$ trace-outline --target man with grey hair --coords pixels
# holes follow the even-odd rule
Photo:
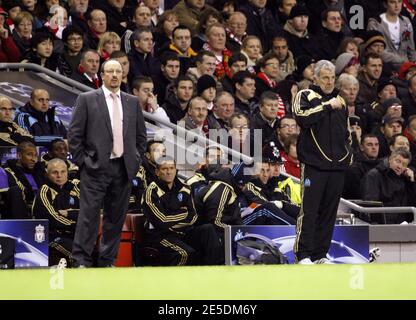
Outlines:
[[[210,129],[229,129],[229,121],[235,110],[235,99],[230,93],[226,91],[221,91],[216,97],[214,101],[214,106],[212,112],[210,112],[207,119],[208,121],[208,125]]]
[[[294,249],[298,263],[302,264],[323,263],[331,263],[327,258],[327,254],[330,247],[339,201],[343,190],[345,169],[350,165],[352,158],[350,143],[350,137],[347,125],[348,112],[345,100],[335,88],[335,67],[330,61],[322,60],[316,64],[314,72],[314,83],[309,89],[301,90],[296,96],[293,105],[293,113],[301,129],[297,146],[297,152],[301,165],[302,207],[298,217],[296,230],[297,234]]]

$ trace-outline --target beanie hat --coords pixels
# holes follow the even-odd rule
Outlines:
[[[354,54],[350,53],[342,53],[342,54],[338,56],[335,63],[336,71],[336,75],[340,75],[344,70],[353,58],[355,58]]]
[[[397,87],[395,83],[389,78],[384,78],[386,77],[379,79],[377,87],[377,93],[379,93],[388,85],[393,85],[396,89],[396,93],[397,91]]]
[[[386,41],[383,34],[380,32],[376,30],[370,30],[368,31],[367,31],[364,37],[364,50],[366,49],[374,43],[377,42],[381,42],[385,45],[383,46],[386,47]]]
[[[211,88],[211,87],[216,88],[216,82],[214,78],[212,76],[208,75],[204,75],[200,77],[197,82],[197,95],[200,96],[206,89]]]
[[[402,64],[399,71],[399,78],[403,80],[407,79],[406,78],[406,75],[409,71],[412,68],[416,68],[416,63],[407,61]]]
[[[362,127],[361,121],[360,117],[355,115],[352,115],[348,117],[349,124],[350,126],[357,125],[361,127]]]
[[[315,58],[314,60],[311,56],[305,55],[300,55],[296,60],[296,73],[302,78],[303,71],[311,64],[314,63],[316,63]]]
[[[382,105],[385,111],[387,111],[387,109],[395,104],[402,105],[402,103],[400,99],[398,98],[390,98],[386,100],[382,103]]]
[[[300,5],[295,5],[291,10],[288,18],[289,20],[299,16],[308,16],[309,18],[309,13],[308,9],[304,6]]]

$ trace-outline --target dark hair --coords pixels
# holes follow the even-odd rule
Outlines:
[[[54,147],[57,143],[63,143],[61,142],[65,143],[65,141],[63,139],[59,138],[55,139],[53,139],[50,143],[48,147],[48,151],[52,151]]]
[[[279,124],[279,128],[281,128],[280,125],[282,121],[282,120],[287,119],[293,120],[296,121],[296,119],[291,115],[287,115],[283,116],[281,119],[280,117]]]
[[[128,57],[128,56],[125,52],[121,50],[117,50],[117,51],[112,52],[110,56],[110,59],[115,59],[124,57]]]
[[[146,148],[145,152],[150,153],[151,146],[154,144],[163,144],[164,146],[164,141],[152,139],[151,139],[147,141]]]
[[[322,21],[327,21],[328,16],[329,12],[336,12],[340,13],[342,19],[342,15],[340,11],[340,10],[332,6],[331,8],[331,6],[325,10],[321,13],[321,21],[324,22]]]
[[[253,74],[246,70],[243,70],[238,72],[232,77],[232,82],[235,89],[237,82],[239,85],[243,85],[243,84],[247,78],[255,80],[255,76]]]
[[[360,144],[363,145],[365,141],[365,139],[370,138],[377,138],[378,141],[378,137],[374,134],[370,133],[366,134],[365,134],[362,136]]]
[[[192,37],[192,33],[191,30],[186,26],[181,24],[179,25],[173,29],[172,34],[172,40],[177,29],[178,30],[188,30],[190,33]]]
[[[161,64],[162,66],[166,66],[167,62],[170,61],[176,61],[180,62],[180,60],[177,54],[173,52],[167,51],[163,53],[160,58]]]
[[[214,17],[219,23],[223,23],[223,17],[216,9],[207,7],[209,8],[206,9],[204,10],[203,11],[199,18],[198,29],[199,33],[204,34],[205,34],[206,28],[206,24],[210,17]]]
[[[250,119],[246,114],[237,112],[238,113],[234,113],[230,118],[229,121],[229,125],[231,126],[234,119],[236,118],[240,119],[241,118],[245,118],[247,122],[247,125],[250,126]]]
[[[163,13],[158,19],[155,31],[159,33],[165,33],[164,29],[163,29],[165,21],[171,16],[175,16],[179,21],[179,18],[176,12],[172,10],[167,10],[163,12]],[[176,28],[172,31],[174,32],[174,31]]]
[[[180,82],[183,81],[191,81],[194,87],[194,84],[192,80],[189,76],[185,75],[180,75],[174,82],[174,88],[178,88]]]
[[[260,71],[260,68],[264,68],[266,65],[267,61],[271,60],[272,59],[276,59],[278,62],[279,60],[277,56],[274,52],[269,52],[263,56],[257,63],[257,67]]]
[[[19,143],[17,147],[17,153],[21,153],[20,154],[26,149],[30,147],[31,148],[35,148],[36,150],[36,148],[35,144],[29,141],[24,141],[20,143]]]
[[[207,56],[216,58],[214,53],[210,51],[205,50],[201,50],[201,52],[200,50],[195,58],[195,63],[202,63],[203,61],[204,56]]]
[[[246,56],[239,52],[237,52],[232,55],[228,61],[228,66],[230,66],[231,67],[235,62],[242,61],[246,63],[247,66],[247,60]]]
[[[83,30],[79,27],[75,25],[69,25],[63,30],[62,35],[62,40],[63,42],[67,42],[69,36],[73,34],[76,34],[81,36],[82,38],[84,35],[84,34]]]
[[[42,31],[34,34],[31,40],[31,47],[32,49],[36,49],[37,46],[44,41],[49,40],[53,43],[54,39],[54,35],[52,33],[44,31]]]
[[[292,144],[296,144],[298,139],[298,135],[296,134],[291,134],[283,140],[284,150],[287,153],[285,154],[289,154],[290,148],[290,147]]]
[[[353,44],[357,47],[358,51],[359,52],[360,52],[359,48],[360,48],[358,43],[354,38],[350,37],[347,37],[343,39],[338,47],[336,54],[337,57],[341,54],[346,52],[346,47],[347,49],[348,44],[352,43]]]
[[[398,134],[396,134],[391,137],[389,141],[389,147],[391,146],[395,146],[394,145],[398,137],[405,137],[408,141],[408,139],[404,134],[400,133]]]
[[[132,88],[139,90],[143,83],[153,83],[153,81],[151,77],[147,76],[140,75],[135,77],[132,84]]]
[[[364,58],[364,65],[367,65],[370,59],[379,59],[383,61],[381,56],[375,53],[371,52],[371,53],[366,54]]]

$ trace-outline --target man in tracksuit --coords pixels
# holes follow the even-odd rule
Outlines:
[[[297,235],[294,248],[297,260],[300,264],[330,263],[326,257],[330,246],[337,213],[338,204],[343,190],[345,169],[349,166],[352,160],[352,154],[350,146],[350,137],[347,127],[347,120],[348,114],[345,101],[335,88],[335,66],[327,60],[321,60],[315,65],[314,76],[315,84],[308,89],[302,90],[296,95],[293,107],[293,113],[301,129],[300,135],[298,139],[297,151],[301,166],[302,206],[297,221]]]

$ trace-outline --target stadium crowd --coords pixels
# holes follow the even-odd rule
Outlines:
[[[141,108],[163,119],[208,137],[212,129],[225,129],[230,135],[226,145],[252,156],[255,129],[262,131],[262,159],[256,163],[252,175],[243,174],[244,164],[218,165],[225,162],[222,148],[207,148],[204,161],[194,175],[185,182],[178,179],[175,159],[167,157],[163,141],[148,140],[142,164],[132,184],[129,211],[144,213],[147,243],[160,251],[163,265],[204,264],[220,264],[224,262],[223,249],[224,226],[239,224],[296,224],[300,209],[300,188],[290,179],[282,178],[281,171],[301,179],[301,165],[298,159],[300,124],[294,105],[305,89],[314,88],[321,73],[314,66],[321,60],[332,61],[336,77],[336,90],[347,117],[353,160],[346,170],[343,198],[381,201],[386,206],[414,206],[416,201],[416,188],[413,171],[416,166],[416,54],[415,50],[416,0],[318,0],[210,0],[0,0],[0,62],[26,62],[35,63],[97,90],[103,85],[99,66],[109,59],[117,60],[123,69],[121,90],[137,97]],[[34,88],[27,103],[18,108],[5,96],[0,96],[0,147],[17,147],[17,158],[9,160],[0,167],[1,219],[47,218],[50,222],[50,245],[53,265],[62,256],[69,259],[78,215],[81,182],[78,167],[68,159],[67,130],[49,103],[49,94],[45,89]],[[40,160],[34,141],[34,136],[57,136]],[[349,8],[355,5],[363,7],[363,27],[355,28],[349,21],[354,17]],[[409,215],[396,215],[383,222],[398,223],[413,220]]]

